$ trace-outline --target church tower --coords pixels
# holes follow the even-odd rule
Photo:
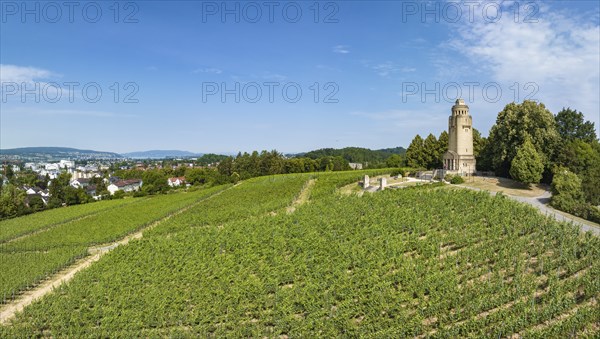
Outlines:
[[[476,161],[473,152],[473,139],[472,118],[469,112],[469,108],[465,103],[463,99],[457,99],[451,111],[452,113],[449,118],[448,127],[449,140],[448,145],[448,150],[443,157],[444,169],[451,172],[455,172],[461,175],[465,175],[474,173],[476,169]]]

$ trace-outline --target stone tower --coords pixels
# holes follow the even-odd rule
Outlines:
[[[448,129],[449,138],[448,149],[443,158],[444,169],[451,172],[455,172],[461,175],[465,175],[474,173],[476,169],[476,161],[473,152],[473,141],[472,118],[469,112],[469,108],[465,103],[463,99],[457,99],[451,111],[452,113],[449,118]]]

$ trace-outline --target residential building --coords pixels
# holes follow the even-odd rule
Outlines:
[[[107,187],[107,189],[110,193],[112,195],[116,192],[120,190],[127,192],[137,191],[141,188],[143,183],[142,180],[138,179],[130,179],[128,180],[123,180],[112,183]]]

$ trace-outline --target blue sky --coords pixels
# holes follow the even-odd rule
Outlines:
[[[407,146],[415,134],[438,134],[447,128],[447,117],[459,89],[470,106],[475,126],[486,136],[499,111],[509,102],[525,100],[528,96],[544,103],[554,114],[566,106],[582,111],[587,119],[600,126],[600,15],[597,1],[513,2],[488,1],[475,4],[471,2],[361,1],[316,2],[240,1],[172,1],[118,2],[82,2],[70,9],[61,2],[1,2],[0,15],[1,148],[36,146],[61,146],[121,152],[152,149],[179,149],[197,152],[229,152],[276,149],[282,152],[300,152],[318,148],[354,146],[376,148]]]

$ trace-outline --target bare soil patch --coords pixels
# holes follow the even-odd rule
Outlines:
[[[511,179],[498,177],[483,177],[473,176],[471,177],[465,178],[465,183],[460,185],[463,186],[474,187],[476,188],[493,192],[502,192],[510,195],[524,197],[538,197],[542,195],[546,192],[546,187],[540,184],[528,186],[529,187]]]

